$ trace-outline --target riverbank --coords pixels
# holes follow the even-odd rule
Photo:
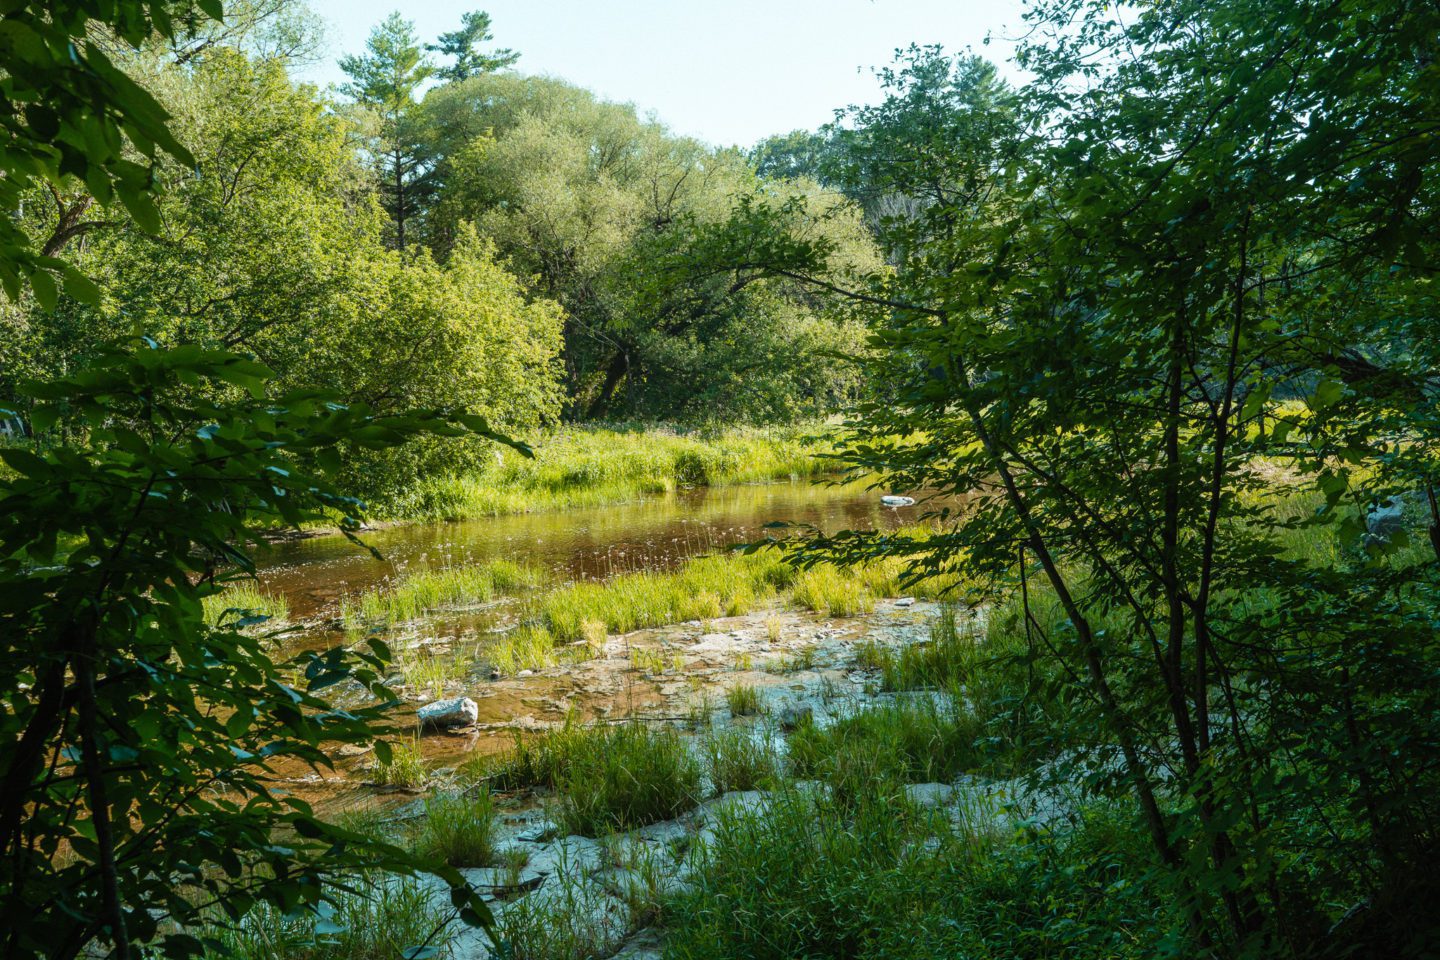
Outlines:
[[[498,447],[494,461],[481,471],[431,478],[375,507],[372,514],[378,522],[448,521],[597,506],[625,502],[691,487],[707,487],[820,477],[837,472],[837,465],[826,457],[833,452],[832,428],[819,424],[802,427],[745,428],[688,432],[664,425],[637,427],[568,426],[533,440],[534,459]]]

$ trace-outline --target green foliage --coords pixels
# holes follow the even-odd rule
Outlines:
[[[758,691],[753,685],[739,684],[730,688],[726,692],[726,703],[732,715],[739,717],[756,715],[762,710]]]
[[[856,352],[863,332],[848,314],[782,279],[690,269],[690,251],[707,225],[725,219],[732,195],[754,193],[758,186],[746,160],[734,151],[716,150],[638,118],[632,106],[608,103],[556,79],[502,73],[477,76],[435,89],[425,99],[441,184],[433,217],[436,246],[444,250],[459,223],[473,221],[523,275],[535,277],[537,291],[562,303],[568,315],[566,350],[573,409],[589,419],[617,415],[708,420],[719,417],[778,423],[829,412],[835,401],[855,395],[854,370],[833,355]],[[828,236],[847,261],[874,267],[878,261],[857,216],[839,199],[816,189],[811,205],[787,207],[776,228],[790,235]]]
[[[1345,921],[1345,904],[1405,897],[1434,855],[1436,738],[1434,691],[1406,680],[1437,669],[1433,624],[1440,597],[1434,557],[1440,554],[1434,388],[1439,359],[1430,325],[1436,206],[1430,179],[1440,148],[1424,131],[1438,103],[1429,72],[1438,13],[1425,5],[1292,3],[1279,7],[1249,0],[1153,4],[1124,17],[1084,0],[1043,0],[1026,13],[1035,28],[1017,58],[1036,82],[1007,92],[983,62],[912,49],[883,77],[884,102],[847,111],[838,127],[841,181],[889,199],[872,222],[896,268],[852,285],[853,301],[873,307],[871,383],[842,458],[854,469],[886,471],[894,487],[933,491],[951,503],[935,536],[842,533],[812,542],[813,558],[852,563],[905,556],[919,577],[948,571],[1007,592],[995,629],[1014,653],[996,685],[971,669],[966,692],[991,739],[1054,756],[1044,775],[1129,804],[1145,830],[1163,887],[1177,904],[1175,950],[1230,956],[1409,953],[1432,936],[1382,910]],[[763,242],[769,271],[803,276],[823,268],[825,244],[776,244],[773,215],[741,203],[710,249],[729,257]],[[1366,530],[1366,507],[1406,491],[1432,528],[1433,551]],[[1314,485],[1316,509],[1295,510],[1296,484]],[[1041,731],[1061,715],[1064,735]]]
[[[479,46],[493,39],[490,15],[481,10],[462,14],[460,29],[440,34],[436,44],[426,44],[426,50],[453,59],[454,63],[436,70],[439,76],[446,81],[462,81],[474,76],[511,67],[521,55],[507,48],[487,53],[481,52]]]
[[[91,196],[108,207],[118,201],[146,231],[158,230],[160,222],[152,196],[152,165],[166,154],[191,167],[195,158],[177,139],[164,109],[153,96],[114,63],[106,48],[139,46],[153,36],[174,37],[183,25],[222,16],[219,0],[155,0],[142,4],[115,4],[91,0],[46,0],[16,3],[7,8],[0,57],[4,78],[0,93],[7,146],[0,164],[0,207],[8,212],[21,210],[25,196],[82,183]],[[11,300],[18,300],[26,282],[43,309],[53,308],[61,294],[92,302],[99,297],[94,285],[79,270],[54,255],[60,251],[49,241],[39,249],[18,222],[7,215],[0,223],[0,286]]]
[[[7,786],[0,800],[0,878],[8,952],[16,956],[75,957],[108,943],[122,957],[135,944],[155,942],[169,955],[194,954],[200,945],[181,930],[220,909],[237,921],[259,902],[287,911],[318,907],[328,895],[325,879],[356,870],[440,871],[467,918],[478,921],[484,911],[455,872],[326,822],[301,800],[271,791],[275,763],[329,768],[328,745],[369,743],[389,730],[384,717],[394,698],[384,683],[385,646],[305,651],[281,663],[273,646],[246,632],[254,616],[207,621],[203,601],[255,572],[248,553],[265,525],[297,525],[337,514],[350,537],[360,524],[358,504],[326,479],[336,446],[349,441],[384,449],[420,432],[455,436],[472,429],[502,441],[466,414],[425,413],[384,417],[312,391],[265,398],[268,369],[249,359],[192,346],[166,350],[143,344],[132,351],[112,350],[68,380],[31,386],[37,423],[65,413],[85,431],[83,443],[39,453],[13,447],[0,454],[16,474],[0,487],[0,635],[10,669],[0,681],[0,775]],[[222,382],[243,389],[246,398],[221,405],[203,398]],[[325,694],[343,682],[353,691],[346,710],[335,710]]]

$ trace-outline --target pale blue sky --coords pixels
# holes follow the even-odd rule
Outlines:
[[[397,0],[310,0],[311,7],[328,23],[329,57],[301,71],[304,78],[322,84],[344,80],[335,62],[342,53],[360,51],[372,26],[398,7],[426,41],[457,26],[463,11],[482,8],[492,14],[496,44],[521,51],[518,70],[558,76],[590,89],[608,99],[633,102],[677,131],[720,145],[748,145],[767,134],[817,126],[831,119],[835,107],[876,100],[878,87],[869,69],[889,62],[898,46],[938,43],[955,52],[968,48],[997,62],[1006,78],[1019,77],[1007,60],[1022,29],[1022,0],[619,0],[447,0],[401,3]]]

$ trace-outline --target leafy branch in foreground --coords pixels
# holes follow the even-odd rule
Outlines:
[[[190,932],[216,922],[237,922],[259,902],[286,912],[315,910],[331,896],[328,878],[364,871],[431,872],[449,884],[456,918],[485,923],[489,914],[454,870],[324,821],[307,803],[276,788],[275,778],[330,765],[327,745],[372,743],[383,760],[392,694],[381,684],[389,653],[381,643],[283,657],[274,639],[256,633],[264,617],[238,610],[208,622],[201,604],[226,584],[253,574],[252,552],[263,528],[339,518],[342,530],[354,541],[363,506],[326,480],[344,444],[386,450],[418,435],[479,435],[528,452],[472,416],[436,410],[382,417],[312,391],[265,398],[266,367],[237,355],[192,346],[161,350],[147,341],[130,350],[108,349],[93,366],[66,380],[30,387],[40,405],[31,418],[41,431],[61,416],[79,424],[86,442],[41,453],[11,447],[0,454],[14,474],[0,488],[0,650],[8,667],[0,681],[0,953],[7,957],[73,958],[100,949],[124,959],[144,943],[171,957],[193,956],[210,947]]]

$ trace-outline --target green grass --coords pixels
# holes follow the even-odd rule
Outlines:
[[[433,794],[426,798],[423,817],[418,823],[412,842],[415,852],[457,867],[477,867],[491,865],[497,861],[495,810],[488,790],[481,787],[472,797],[464,793],[446,792]]]
[[[613,955],[623,939],[631,930],[631,919],[626,911],[616,910],[614,902],[605,896],[600,887],[586,878],[580,864],[571,862],[562,856],[561,862],[539,891],[512,902],[496,914],[496,925],[492,937],[498,948],[493,955],[511,960],[592,960]]]
[[[679,734],[670,728],[653,729],[639,724],[623,724],[607,730],[598,729],[584,740],[585,748],[573,753],[557,784],[558,800],[552,815],[565,833],[598,836],[614,830],[624,830],[675,817],[693,807],[701,799],[701,767]]]
[[[868,790],[854,804],[841,804],[819,792],[787,790],[761,810],[721,809],[713,837],[691,853],[695,871],[686,887],[667,902],[667,960],[754,960],[965,957],[969,960],[1046,960],[1056,957],[1138,960],[1163,955],[1165,935],[1175,929],[1176,913],[1156,891],[1116,882],[1116,871],[1143,877],[1149,864],[1143,836],[1125,821],[1098,813],[1071,832],[996,830],[988,805],[976,801],[957,808],[954,822],[943,813],[927,811],[885,790]]]
[[[503,675],[512,676],[523,670],[539,670],[554,665],[558,659],[554,636],[546,628],[528,624],[523,624],[493,641],[485,649],[485,657],[492,667]]]
[[[597,836],[615,829],[628,829],[675,816],[693,806],[700,798],[701,767],[677,732],[668,728],[653,729],[635,722],[612,726],[584,727],[573,721],[536,737],[517,737],[515,748],[500,755],[482,758],[464,766],[465,775],[485,778],[493,789],[547,788],[557,794],[552,816],[565,832]]]
[[[428,781],[429,776],[427,764],[417,740],[391,742],[390,747],[390,758],[384,761],[377,756],[372,772],[372,782],[382,786],[398,786],[412,788],[421,786]]]
[[[838,799],[862,797],[875,783],[949,782],[961,773],[981,767],[986,755],[979,743],[983,732],[981,721],[954,697],[926,697],[913,700],[894,700],[864,708],[825,727],[802,721],[792,733],[787,744],[791,770],[798,778],[818,780],[827,784]]]
[[[341,615],[347,629],[382,627],[422,618],[442,611],[460,609],[487,603],[500,596],[538,585],[546,579],[544,572],[535,567],[506,560],[493,560],[485,563],[408,573],[391,583],[342,600]]]
[[[748,729],[732,727],[713,731],[700,742],[700,750],[708,776],[717,793],[752,790],[774,785],[781,778],[781,764],[775,744],[767,737],[763,737]]]
[[[592,637],[600,628],[612,633],[624,633],[647,627],[744,614],[769,601],[792,582],[796,572],[776,555],[766,553],[754,555],[726,554],[692,559],[674,572],[644,572],[621,575],[601,583],[577,583],[552,592],[537,600],[532,617],[563,643]]]
[[[984,655],[978,650],[976,638],[960,633],[957,621],[960,610],[955,604],[943,602],[929,623],[928,641],[905,646],[896,653],[884,650],[875,658],[882,673],[883,689],[889,691],[940,689],[956,686],[970,679],[976,672],[976,663]]]
[[[726,691],[726,701],[732,716],[752,716],[761,712],[761,705],[758,689],[752,685],[739,684]]]
[[[532,460],[507,452],[501,461],[473,474],[432,478],[388,507],[389,519],[448,520],[597,506],[666,493],[681,487],[732,484],[817,477],[834,470],[833,464],[820,456],[832,450],[829,441],[812,437],[813,431],[801,429],[734,429],[715,434],[683,434],[661,427],[639,430],[570,427],[534,441],[536,457]]]
[[[268,593],[252,582],[239,582],[227,585],[218,593],[204,598],[202,602],[203,613],[206,622],[217,626],[223,617],[228,624],[233,624],[242,617],[264,616],[272,622],[288,620],[289,614],[288,604],[284,597]]]
[[[449,909],[418,882],[404,878],[366,876],[345,878],[354,891],[331,890],[331,903],[321,905],[317,911],[299,910],[291,914],[264,903],[257,904],[236,924],[216,925],[200,932],[205,938],[215,940],[221,948],[205,952],[206,960],[394,960],[428,941],[437,958],[449,957],[457,926],[444,924]]]
[[[800,572],[791,594],[796,603],[823,616],[846,617],[868,613],[873,610],[876,598],[856,571],[843,569],[830,564],[821,564]]]

